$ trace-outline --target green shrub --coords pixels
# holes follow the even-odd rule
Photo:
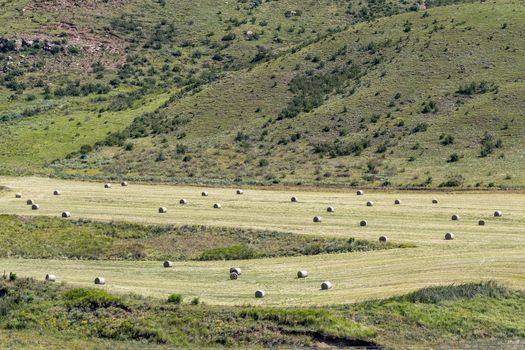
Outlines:
[[[170,294],[167,300],[169,303],[180,304],[181,304],[183,300],[183,296],[182,295],[177,293]]]
[[[124,302],[122,298],[110,294],[103,290],[95,289],[77,288],[69,291],[64,294],[64,299],[68,308],[78,308],[86,310],[96,310],[102,308],[108,308],[112,307],[119,308],[126,310],[130,310]]]

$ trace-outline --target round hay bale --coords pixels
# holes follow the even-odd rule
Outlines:
[[[35,204],[34,200],[30,199],[29,198],[26,202],[27,205],[31,205]]]
[[[122,181],[121,184],[122,187],[127,187],[128,186],[128,182],[126,181]]]
[[[432,200],[433,205],[434,204],[438,204],[438,200],[435,198],[433,199]]]
[[[230,268],[229,272],[232,273],[236,273],[237,275],[241,275],[241,268],[237,267],[233,267],[231,268]]]
[[[383,235],[379,237],[379,242],[384,243],[386,243],[388,241],[388,237],[385,235]]]
[[[401,203],[402,202],[398,199],[395,199],[394,204],[396,205],[400,205]]]
[[[180,199],[179,203],[183,205],[185,205],[189,203],[188,200],[183,198],[184,199]]]
[[[321,289],[324,290],[328,290],[332,288],[333,286],[331,282],[330,281],[326,281],[321,284]]]
[[[107,189],[111,188],[111,184],[110,183],[106,183],[104,186],[104,188],[108,188]]]
[[[486,224],[485,220],[481,219],[478,221],[478,225],[480,226],[484,226]]]
[[[222,208],[221,204],[217,203],[216,202],[213,206],[213,208],[218,209]]]
[[[61,191],[59,190],[54,190],[53,193],[53,195],[57,196],[61,195]]]
[[[15,193],[15,198],[22,198],[22,194],[20,193]]]
[[[166,260],[165,262],[164,260],[163,267],[165,268],[169,268],[173,267],[173,262],[171,261]]]
[[[359,224],[361,227],[364,227],[368,225],[368,224],[367,220],[361,220]]]
[[[55,282],[56,280],[56,276],[53,274],[46,274],[45,279],[46,282]]]
[[[445,240],[453,240],[455,237],[453,233],[449,232],[448,231],[445,235]]]
[[[202,193],[201,191],[201,196],[206,197],[209,195],[207,191],[203,191]]]
[[[306,278],[308,276],[308,272],[305,270],[301,271],[298,271],[297,273],[297,277],[300,278]]]
[[[291,197],[291,202],[296,203],[298,202],[298,198],[294,196]]]
[[[167,208],[165,207],[160,207],[158,210],[159,213],[167,213]]]
[[[69,211],[66,211],[62,212],[62,218],[69,218],[71,215]]]
[[[99,285],[105,285],[106,282],[104,277],[96,277],[94,281],[94,284]]]
[[[37,205],[36,203],[32,205],[31,208],[33,210],[38,210],[40,208],[38,204]]]
[[[502,217],[503,215],[502,211],[497,210],[497,211],[494,212],[494,217]]]
[[[373,207],[374,206],[374,202],[372,201],[367,201],[366,206],[369,207]]]
[[[355,193],[358,195],[364,195],[364,191],[363,190],[359,190]]]
[[[230,280],[237,280],[239,276],[237,273],[233,272],[231,273],[230,274]]]
[[[265,296],[265,292],[262,290],[257,290],[255,293],[255,298],[264,298]]]
[[[313,218],[313,222],[319,223],[322,222],[322,218],[320,216],[316,216]]]
[[[331,207],[327,207],[327,212],[335,212],[335,208],[330,206]]]
[[[453,214],[451,218],[453,221],[458,221],[460,220],[460,216],[457,214]]]
[[[237,189],[236,193],[238,194],[236,195],[242,195],[244,193],[242,189]]]

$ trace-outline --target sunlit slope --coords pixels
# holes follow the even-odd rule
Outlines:
[[[525,62],[519,53],[525,48],[524,5],[510,0],[492,3],[455,5],[388,17],[369,23],[361,23],[248,70],[232,73],[184,97],[174,99],[157,113],[139,118],[116,144],[122,147],[103,148],[90,155],[89,172],[96,168],[102,174],[127,174],[139,177],[194,179],[237,179],[273,182],[359,183],[363,185],[512,187],[523,185],[525,128],[523,92]],[[74,163],[66,162],[65,168],[76,168]],[[356,69],[356,75],[344,70]],[[297,107],[298,113],[288,113]]]

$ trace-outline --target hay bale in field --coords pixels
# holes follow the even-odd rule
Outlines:
[[[98,285],[105,285],[106,282],[104,277],[96,277],[94,281],[95,284]]]
[[[69,218],[71,215],[69,211],[66,211],[62,212],[62,218]]]
[[[367,226],[368,224],[367,220],[361,220],[359,224],[361,227]]]
[[[35,201],[31,199],[28,199],[26,202],[27,205],[31,205],[35,204]]]
[[[326,281],[321,284],[321,289],[324,290],[328,290],[332,288],[333,286],[331,282],[330,281]]]
[[[330,206],[328,207],[327,208],[327,212],[335,212],[335,208]]]
[[[201,191],[201,196],[206,197],[209,195],[207,191],[203,191],[202,193]]]
[[[313,218],[313,222],[319,223],[322,222],[322,218],[320,216],[316,216]]]
[[[160,207],[158,210],[159,213],[167,213],[167,208],[165,207]]]
[[[56,280],[56,276],[53,274],[46,274],[45,279],[46,282],[55,282]]]
[[[18,192],[16,193],[15,194],[15,198],[22,198],[22,194]]]
[[[128,186],[128,182],[126,181],[122,181],[121,184],[122,187],[127,187]]]
[[[433,198],[432,201],[433,204],[438,204],[438,200],[435,198]]]
[[[236,193],[238,194],[236,195],[242,195],[244,193],[242,189],[237,189]]]
[[[364,195],[364,191],[363,190],[359,190],[355,193],[358,195]]]
[[[455,236],[453,233],[449,232],[448,231],[445,235],[445,240],[452,240],[456,237]]]
[[[185,205],[189,203],[188,200],[183,198],[184,199],[180,199],[179,203],[183,205]]]
[[[33,210],[39,210],[39,208],[40,208],[38,204],[36,204],[36,203],[32,205],[31,208]]]
[[[457,214],[453,214],[451,218],[453,221],[458,221],[460,220],[460,216]]]
[[[308,272],[305,270],[301,271],[298,271],[297,273],[297,277],[300,278],[304,278],[308,277]]]
[[[217,203],[216,202],[213,206],[213,208],[218,209],[222,208],[221,204]]]
[[[61,191],[59,190],[54,190],[53,193],[53,195],[57,196],[61,195]]]
[[[478,225],[480,226],[484,226],[486,224],[485,220],[481,219],[478,221]]]
[[[294,196],[291,197],[291,202],[295,203],[298,202],[298,198]]]
[[[497,211],[494,212],[494,217],[502,217],[503,214],[502,211],[497,210]]]
[[[401,203],[402,202],[398,199],[395,199],[394,204],[396,205],[400,205]]]
[[[379,237],[379,242],[384,243],[386,243],[388,241],[388,237],[385,235],[383,235]]]
[[[107,189],[111,188],[111,184],[109,183],[105,183],[104,188],[108,188]]]
[[[231,267],[229,271],[231,273],[235,273],[239,275],[241,275],[241,268],[237,267]]]
[[[255,293],[255,298],[264,298],[265,296],[265,292],[262,290],[257,290]]]
[[[369,207],[373,207],[374,206],[374,202],[372,201],[367,201],[366,206]]]
[[[231,273],[230,274],[230,280],[237,280],[239,276],[237,273],[233,272]]]
[[[163,267],[165,268],[169,268],[173,267],[173,262],[171,261],[166,260],[165,262],[164,260]]]

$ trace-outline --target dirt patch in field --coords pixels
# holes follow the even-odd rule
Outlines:
[[[67,54],[61,54],[49,56],[46,60],[46,65],[42,70],[48,72],[57,69],[63,69],[64,65],[72,69],[80,69],[83,71],[89,71],[93,63],[99,62],[108,68],[113,68],[126,62],[126,50],[128,43],[122,39],[105,31],[95,32],[80,29],[77,25],[65,22],[59,22],[46,25],[33,32],[20,33],[16,35],[17,47],[21,48],[23,40],[30,43],[35,40],[48,41],[50,46],[55,45],[51,42],[63,39],[57,35],[59,34],[67,39],[66,49],[73,48],[77,48],[81,53],[77,55]]]

